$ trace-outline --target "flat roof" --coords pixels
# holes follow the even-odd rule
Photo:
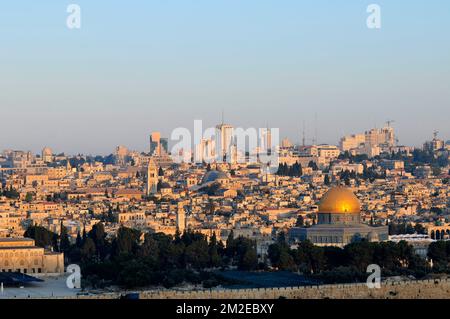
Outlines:
[[[36,246],[13,246],[1,247],[0,245],[0,250],[19,250],[24,249],[22,250],[29,249],[44,249],[44,248]]]
[[[30,238],[15,238],[7,237],[5,238],[0,238],[0,242],[15,242],[19,241],[23,242],[30,241],[34,241],[34,239]]]

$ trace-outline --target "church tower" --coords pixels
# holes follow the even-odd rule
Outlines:
[[[182,202],[180,202],[178,203],[176,220],[177,226],[177,230],[181,233],[183,233],[186,227],[186,217],[184,207],[184,203]]]
[[[147,170],[147,195],[149,195],[157,193],[158,175],[158,171],[156,166],[154,162],[150,159]]]

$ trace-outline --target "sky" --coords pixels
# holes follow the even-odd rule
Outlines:
[[[441,138],[450,139],[450,0],[369,1],[355,0],[144,0],[108,0],[34,1],[16,0],[0,2],[0,149],[19,149],[39,152],[46,145],[58,153],[109,154],[120,144],[139,151],[148,151],[148,136],[151,131],[160,131],[167,137],[177,127],[193,128],[193,120],[202,119],[204,128],[219,124],[223,109],[225,121],[237,127],[274,127],[280,129],[280,136],[299,142],[305,129],[307,143],[316,136],[319,143],[337,144],[341,136],[383,126],[387,120],[393,120],[400,144],[419,146],[437,130]],[[69,29],[66,24],[67,6],[73,2],[81,7],[81,29]],[[367,28],[367,5],[377,3],[381,9],[381,29]]]

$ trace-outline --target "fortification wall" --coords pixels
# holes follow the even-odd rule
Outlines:
[[[281,298],[294,299],[427,299],[432,298],[443,299],[450,298],[450,279],[443,279],[441,280],[432,280],[410,281],[387,283],[382,283],[379,289],[369,289],[366,284],[348,284],[296,287],[256,289],[218,289],[195,291],[163,290],[153,291],[145,291],[139,292],[140,299],[250,299],[277,299]],[[120,293],[105,294],[92,296],[80,296],[77,298],[100,299],[111,299],[120,298]]]

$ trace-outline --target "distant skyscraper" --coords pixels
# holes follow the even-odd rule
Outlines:
[[[268,127],[262,130],[261,143],[261,150],[265,152],[267,152],[271,151],[272,147],[272,133],[270,128]]]
[[[150,155],[154,155],[158,156],[161,155],[161,136],[160,132],[152,132],[150,135]]]
[[[159,155],[167,154],[169,153],[168,148],[168,138],[160,138],[161,152],[162,154]]]
[[[196,147],[195,154],[195,160],[198,162],[209,162],[207,163],[214,161],[215,155],[215,140],[214,140],[210,138],[206,139],[207,138],[202,138],[200,142]]]
[[[168,154],[168,138],[162,138],[160,132],[152,132],[150,135],[150,155],[155,156],[160,156],[166,154]]]
[[[394,148],[396,142],[394,130],[391,126],[386,126],[381,129],[372,129],[368,131],[363,134],[357,134],[345,136],[340,140],[340,149],[343,151],[350,151],[358,149],[365,149],[369,150],[378,148],[384,151],[389,151],[393,146]],[[365,151],[366,153],[369,151]]]
[[[230,125],[222,123],[222,124],[216,126],[216,141],[219,142],[215,145],[219,148],[218,149],[219,160],[221,160],[229,155],[230,155],[230,148],[232,144],[233,134],[233,127]]]
[[[433,136],[434,136],[432,140],[424,143],[423,148],[426,151],[434,152],[438,150],[443,149],[445,146],[445,141],[437,138],[438,133],[439,132],[435,131]]]

